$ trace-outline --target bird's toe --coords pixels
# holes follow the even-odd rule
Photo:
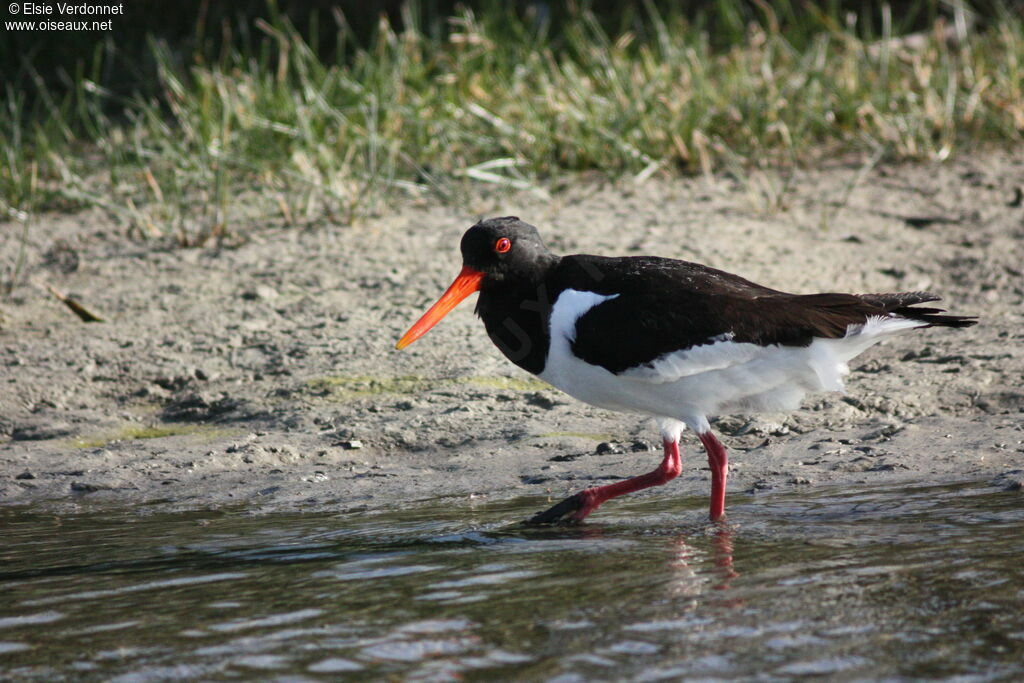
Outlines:
[[[535,515],[523,523],[529,526],[533,526],[553,524],[571,524],[578,523],[583,518],[578,513],[584,508],[585,500],[581,492],[567,498],[546,510]]]

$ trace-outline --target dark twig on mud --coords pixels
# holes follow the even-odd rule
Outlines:
[[[63,303],[84,322],[104,322],[103,319],[91,311],[75,299],[63,293],[48,283],[44,282],[32,281],[35,285],[48,292],[57,299]]]

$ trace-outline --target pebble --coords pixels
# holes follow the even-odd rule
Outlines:
[[[239,410],[243,407],[243,402],[224,393],[215,397],[197,393],[189,393],[166,405],[162,413],[163,419],[170,421],[203,422],[211,420]]]
[[[548,410],[553,409],[558,403],[552,398],[546,394],[538,391],[527,395],[526,400],[527,404],[539,407]]]
[[[903,431],[903,425],[897,423],[893,423],[884,426],[878,429],[869,432],[863,436],[865,441],[870,441],[878,439],[885,439],[899,432]]]
[[[107,485],[86,483],[77,481],[75,481],[70,484],[70,489],[75,492],[88,493],[96,492],[102,490],[112,490],[112,487]]]
[[[734,436],[742,436],[748,434],[762,435],[781,436],[791,433],[789,427],[783,424],[771,422],[766,422],[758,420],[752,420],[745,425],[734,432]]]
[[[31,480],[37,478],[34,474],[27,470],[15,476],[15,480]]]
[[[908,466],[902,463],[882,463],[868,468],[866,471],[878,472],[879,471],[894,471],[898,469],[909,470]]]
[[[278,291],[273,287],[266,285],[260,285],[252,289],[247,290],[242,294],[242,298],[248,300],[262,300],[266,301],[273,300],[279,297]]]

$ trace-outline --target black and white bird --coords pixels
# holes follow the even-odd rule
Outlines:
[[[514,217],[486,219],[470,228],[461,239],[463,270],[441,297],[396,344],[400,350],[419,338],[469,294],[480,291],[476,310],[494,344],[515,364],[581,401],[606,409],[650,415],[658,420],[664,445],[664,460],[655,471],[608,485],[585,489],[532,518],[533,523],[581,521],[608,499],[670,481],[681,472],[679,438],[685,426],[694,431],[707,452],[712,478],[710,517],[716,521],[724,516],[728,452],[711,431],[708,418],[719,414],[795,410],[808,392],[841,391],[849,361],[877,342],[912,329],[939,326],[959,328],[976,324],[974,317],[945,315],[942,309],[917,306],[940,298],[927,292],[868,294],[825,293],[802,295],[785,293],[701,264],[653,256],[607,257],[588,255],[556,256],[545,247],[536,228]]]

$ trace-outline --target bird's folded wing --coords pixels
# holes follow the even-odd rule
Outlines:
[[[823,301],[787,294],[754,297],[676,291],[636,292],[615,297],[593,307],[576,321],[572,351],[581,359],[624,377],[658,383],[672,381],[686,376],[747,363],[783,347],[807,347],[815,337],[835,338],[844,336],[849,326],[865,322],[865,306],[847,294],[837,301]]]

